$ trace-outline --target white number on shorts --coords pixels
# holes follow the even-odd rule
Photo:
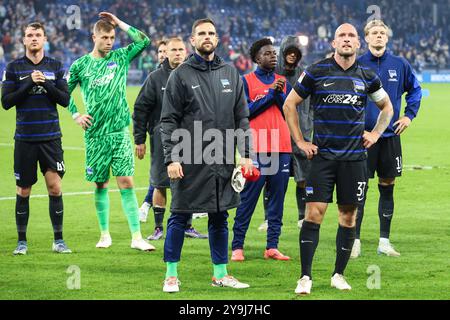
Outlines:
[[[365,189],[367,182],[358,182],[358,191],[357,195],[358,201],[362,201],[364,198]]]
[[[58,171],[62,172],[65,171],[65,166],[63,161],[61,162],[56,162],[57,166],[57,171]]]
[[[398,157],[396,157],[397,164],[397,168],[396,168],[399,173],[402,171],[402,157],[400,156]]]

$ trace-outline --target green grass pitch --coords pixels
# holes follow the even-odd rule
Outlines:
[[[82,133],[72,120],[68,111],[60,109],[67,174],[63,180],[64,202],[65,206],[64,237],[74,253],[70,255],[58,255],[51,252],[52,232],[48,211],[48,197],[33,197],[30,202],[30,218],[28,231],[29,251],[27,256],[12,256],[17,241],[14,214],[15,183],[13,173],[13,135],[15,124],[15,111],[0,111],[0,222],[0,299],[220,299],[242,300],[249,299],[285,300],[318,299],[450,299],[450,149],[449,145],[450,127],[449,84],[423,85],[431,95],[424,98],[419,115],[402,137],[405,170],[395,189],[395,212],[390,239],[403,256],[396,258],[376,255],[379,227],[377,211],[378,194],[375,181],[371,180],[362,233],[362,257],[349,262],[345,275],[354,289],[349,292],[340,292],[330,287],[330,277],[334,266],[337,211],[335,203],[330,205],[321,232],[313,267],[314,282],[312,294],[306,298],[297,297],[294,293],[300,270],[297,220],[294,181],[290,181],[285,203],[284,224],[279,248],[293,259],[287,262],[264,261],[265,234],[257,231],[257,226],[263,221],[262,204],[258,205],[249,230],[246,242],[246,263],[229,263],[229,272],[243,281],[251,284],[251,288],[240,291],[227,288],[210,287],[212,272],[208,240],[186,239],[179,268],[179,277],[182,282],[181,291],[172,295],[162,293],[162,283],[165,273],[163,259],[163,241],[154,242],[157,252],[143,253],[130,249],[130,236],[118,193],[111,192],[111,230],[113,245],[110,249],[100,250],[95,248],[99,235],[92,194],[68,195],[72,193],[93,191],[93,186],[84,180],[84,157]],[[139,202],[143,200],[148,182],[149,161],[148,154],[143,161],[136,160],[135,181]],[[67,273],[69,266],[76,266],[80,272],[80,290],[72,290],[67,287],[73,274]],[[44,181],[41,175],[32,192],[33,195],[46,195]],[[379,269],[380,289],[371,289],[367,286],[376,276],[369,271]],[[129,105],[133,104],[139,88],[129,87],[128,92]],[[143,234],[148,235],[153,229],[152,214],[148,223],[142,225]],[[194,220],[195,227],[205,233],[207,219]],[[234,210],[229,217],[230,231],[233,224]],[[81,98],[77,90],[76,97],[80,107]],[[111,189],[118,188],[112,179]],[[423,169],[411,168],[422,165]]]

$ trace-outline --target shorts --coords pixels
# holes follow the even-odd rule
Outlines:
[[[87,181],[100,183],[108,181],[110,177],[110,168],[112,171],[112,176],[134,176],[134,159],[131,141],[128,129],[125,130],[120,132],[104,135],[106,136],[87,138],[85,139],[86,151],[86,169],[85,176]]]
[[[333,197],[334,187],[336,184],[337,204],[342,205],[356,205],[364,203],[365,191],[367,184],[367,164],[366,160],[354,161],[346,161],[328,160],[323,158],[319,155],[314,157],[311,161],[311,169],[306,182],[306,202],[318,202],[329,203],[333,202]]]
[[[368,149],[368,157],[367,161],[368,165],[368,174],[369,178],[374,178],[375,172],[376,171],[379,178],[393,178],[401,176],[402,172],[402,151],[401,147],[400,136],[391,136],[393,137],[381,138],[372,147]]]
[[[62,178],[65,172],[65,167],[63,157],[63,152],[61,140],[60,138],[54,140],[34,142],[15,140],[14,155],[14,173],[16,181],[16,185],[23,188],[33,186],[37,181],[37,165],[38,163],[43,176],[49,170],[55,171]]]
[[[306,181],[308,174],[311,169],[311,161],[307,159],[305,155],[300,154],[296,153],[292,153],[292,169],[295,182],[301,182]]]
[[[161,136],[158,125],[150,136],[150,149],[151,159],[150,180],[150,184],[156,188],[170,188],[170,181],[164,159],[164,152],[162,144]]]

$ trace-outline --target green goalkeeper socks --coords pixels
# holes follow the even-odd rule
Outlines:
[[[109,211],[110,205],[109,200],[108,189],[106,188],[101,189],[97,188],[95,190],[95,204],[97,216],[100,228],[102,234],[109,233]]]
[[[123,189],[120,190],[122,205],[123,208],[128,221],[130,231],[134,238],[138,233],[140,237],[140,226],[138,210],[138,204],[135,192],[133,188]]]
[[[166,279],[170,277],[178,277],[177,269],[178,263],[176,262],[166,262]]]
[[[228,275],[227,268],[227,264],[213,264],[214,270],[214,277],[217,279],[221,279],[226,276]]]

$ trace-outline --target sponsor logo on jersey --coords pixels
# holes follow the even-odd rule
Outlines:
[[[55,80],[56,78],[55,73],[51,72],[44,71],[43,74],[46,80]]]
[[[345,94],[330,94],[326,97],[322,99],[324,103],[331,104],[350,104],[356,106],[360,106],[363,104],[363,100],[362,102],[357,95]]]
[[[107,66],[109,69],[112,69],[117,67],[118,66],[116,62],[112,61],[108,63]]]
[[[115,72],[114,72],[100,78],[93,81],[91,85],[91,89],[92,88],[99,86],[104,86],[109,84],[113,79],[115,75]]]
[[[398,71],[389,69],[388,71],[389,77],[388,81],[391,81],[398,82],[397,76],[397,72]]]
[[[30,95],[34,95],[47,94],[47,90],[42,86],[37,85],[33,87],[32,88],[29,92]]]
[[[363,82],[359,80],[353,80],[354,87],[354,91],[356,92],[360,91],[363,92],[365,91],[365,87],[364,82]]]

